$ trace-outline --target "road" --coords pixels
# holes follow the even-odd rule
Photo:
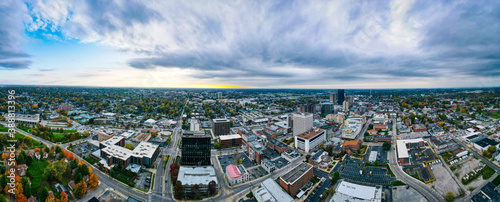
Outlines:
[[[390,158],[389,165],[391,169],[397,178],[416,190],[424,196],[427,200],[432,202],[437,201],[444,201],[444,198],[440,195],[434,190],[426,185],[422,182],[406,174],[398,164],[398,159],[397,161],[395,146],[394,146],[387,152]],[[396,132],[397,134],[396,124],[393,124],[392,138],[393,144],[391,145],[395,145],[397,138]],[[392,121],[395,123],[395,120]]]
[[[365,132],[366,132],[368,127],[370,124],[372,120],[372,118],[369,118],[364,125],[362,130],[361,130],[359,135],[358,136],[357,140],[363,141]]]

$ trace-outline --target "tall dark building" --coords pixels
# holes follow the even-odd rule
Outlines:
[[[321,103],[321,113],[325,115],[332,113],[333,109],[333,104],[331,103]]]
[[[230,122],[228,119],[222,118],[218,118],[220,119],[213,119],[212,130],[214,136],[227,135],[231,134],[230,133]]]
[[[338,89],[338,93],[337,98],[338,96],[337,103],[338,105],[342,105],[345,99],[345,94],[344,89]]]
[[[197,165],[199,166],[204,165],[211,165],[210,156],[211,158],[211,136],[202,132],[195,132],[187,131],[182,135],[181,146],[182,153],[181,156],[181,165]]]
[[[303,104],[299,106],[299,110],[297,111],[301,112],[310,113],[315,113],[315,107],[316,107],[314,103],[309,103],[307,104]]]

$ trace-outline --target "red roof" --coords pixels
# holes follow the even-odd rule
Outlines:
[[[236,165],[232,164],[228,166],[227,165],[226,170],[232,180],[233,179],[240,178],[241,176],[241,174],[237,168]]]

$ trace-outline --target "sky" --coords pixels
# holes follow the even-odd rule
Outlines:
[[[500,87],[500,1],[466,0],[395,0],[391,1],[377,0],[348,0],[318,1],[314,0],[252,1],[243,0],[223,1],[198,1],[70,0],[1,0],[0,5],[0,85],[46,85],[136,87],[208,88],[221,87],[350,89],[365,88],[444,88],[467,87]]]

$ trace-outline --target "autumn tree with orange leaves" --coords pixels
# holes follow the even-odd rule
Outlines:
[[[93,172],[90,176],[89,181],[89,188],[92,189],[96,188],[98,185],[98,181],[99,183],[98,179],[94,173]]]

